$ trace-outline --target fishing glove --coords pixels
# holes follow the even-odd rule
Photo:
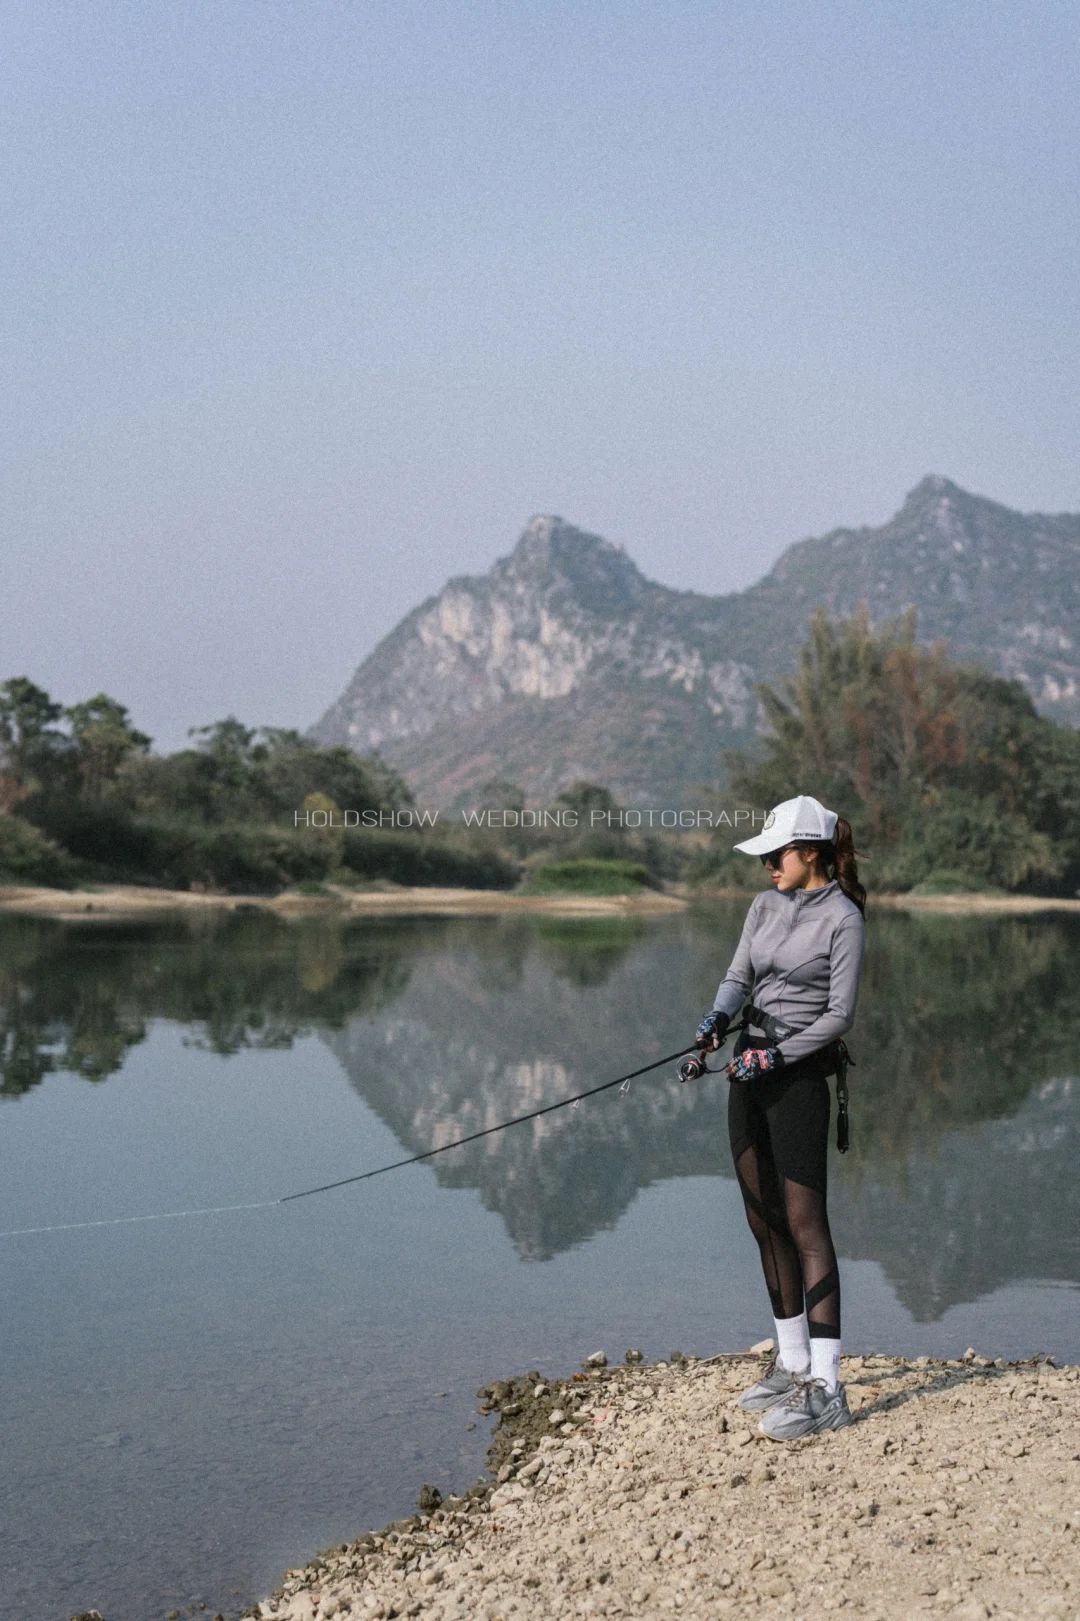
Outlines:
[[[728,1014],[713,1009],[703,1019],[696,1032],[695,1041],[699,1047],[715,1050],[722,1042],[731,1022]]]
[[[737,1056],[727,1067],[728,1078],[732,1081],[746,1081],[771,1072],[783,1067],[784,1061],[783,1056],[776,1047],[762,1049],[748,1049]]]

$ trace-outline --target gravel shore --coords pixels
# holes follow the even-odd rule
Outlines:
[[[542,1621],[566,1616],[815,1617],[840,1609],[883,1621],[925,1612],[965,1621],[1080,1618],[1080,1367],[1059,1369],[1044,1361],[1006,1365],[974,1356],[950,1362],[872,1356],[845,1358],[842,1374],[856,1422],[842,1432],[785,1445],[770,1443],[735,1403],[761,1370],[762,1352],[608,1368],[595,1359],[571,1379],[545,1381],[536,1370],[480,1391],[481,1411],[500,1414],[488,1460],[494,1480],[443,1502],[427,1487],[420,1496],[425,1511],[289,1571],[283,1588],[248,1614],[285,1621],[348,1616],[378,1621],[398,1616],[434,1621]]]

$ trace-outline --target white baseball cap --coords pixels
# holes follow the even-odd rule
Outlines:
[[[733,849],[752,855],[763,855],[788,845],[801,842],[832,841],[838,820],[837,813],[827,809],[815,798],[803,794],[775,806],[767,817],[760,833],[748,840],[735,844]]]

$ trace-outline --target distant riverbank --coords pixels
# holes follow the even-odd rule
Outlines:
[[[216,911],[265,911],[280,916],[377,916],[399,914],[460,915],[495,914],[533,914],[576,918],[663,915],[682,912],[688,905],[686,897],[647,890],[628,896],[530,895],[502,891],[426,887],[361,890],[333,889],[320,896],[286,892],[274,897],[221,894],[119,885],[73,891],[36,887],[0,887],[0,912],[73,920],[147,917],[179,912],[191,915]]]
[[[571,917],[670,916],[719,899],[752,899],[751,892],[695,890],[679,885],[664,893],[646,889],[629,896],[531,895],[496,890],[426,887],[386,887],[360,890],[333,888],[318,896],[287,891],[273,897],[162,889],[132,885],[103,885],[92,890],[68,890],[28,886],[0,886],[0,912],[69,920],[142,918],[173,913],[203,914],[215,911],[266,911],[282,917],[319,916],[379,916],[399,914],[459,915],[512,914]],[[900,895],[871,895],[869,905],[928,913],[1019,915],[1053,911],[1080,912],[1080,899],[978,894],[922,896]]]

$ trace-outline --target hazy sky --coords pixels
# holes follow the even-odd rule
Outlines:
[[[337,694],[358,661],[404,612],[455,573],[486,571],[535,512],[553,512],[621,543],[652,578],[717,593],[756,579],[790,541],[842,524],[883,521],[931,470],[1022,509],[1080,509],[1078,71],[1080,16],[1075,4],[825,3],[335,0],[54,0],[0,11],[0,459],[2,463],[0,676],[26,672],[67,703],[107,689],[166,747],[182,743],[186,728],[234,712],[251,723],[309,725]]]

